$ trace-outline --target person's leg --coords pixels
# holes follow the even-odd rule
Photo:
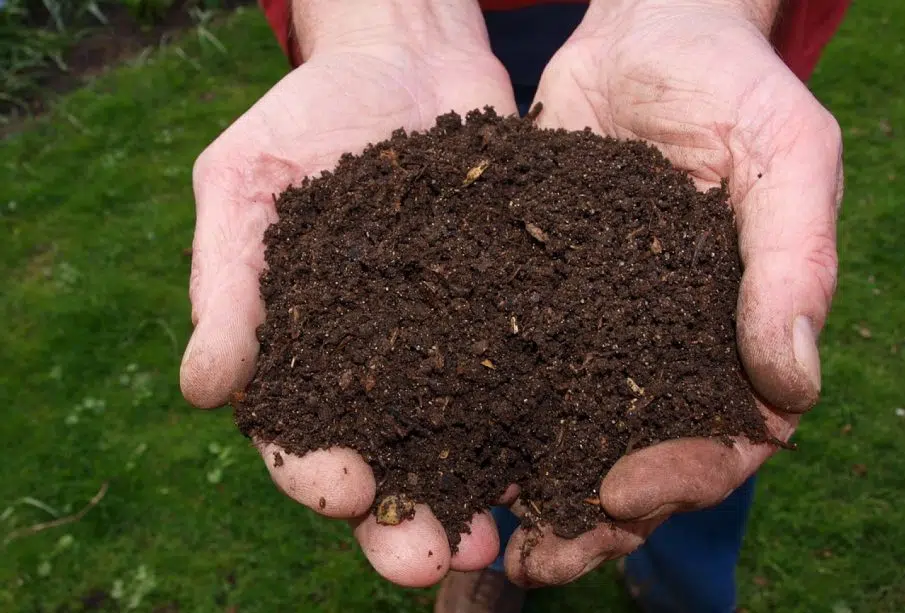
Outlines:
[[[489,568],[495,571],[504,572],[504,555],[509,541],[516,528],[518,528],[520,521],[507,507],[501,506],[491,508],[491,514],[496,524],[500,540],[500,549],[497,557]]]
[[[674,516],[658,528],[638,550],[625,559],[625,579],[630,592],[646,613],[731,613],[735,611],[736,588],[735,573],[754,492],[754,477],[744,484],[717,507]],[[503,556],[510,537],[518,525],[518,519],[506,507],[496,507],[491,510],[500,534],[500,554],[490,568],[503,573]]]
[[[754,492],[754,478],[751,478],[717,507],[673,516],[656,530],[641,548],[625,559],[625,580],[630,592],[646,613],[731,613],[735,611],[736,597],[735,573]]]

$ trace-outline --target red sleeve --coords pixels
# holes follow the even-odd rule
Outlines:
[[[801,80],[806,81],[812,73],[823,50],[835,34],[852,0],[786,0],[772,35],[773,44],[784,61]],[[280,45],[293,67],[302,63],[298,46],[291,38],[292,29],[290,19],[289,0],[259,0],[260,5]],[[506,10],[537,4],[540,0],[482,0],[481,5],[486,10]],[[580,2],[583,0],[557,0],[561,2]]]
[[[772,41],[777,51],[788,66],[803,82],[808,80],[817,64],[824,49],[836,33],[852,0],[786,0],[772,34]]]
[[[290,0],[257,0],[283,52],[293,68],[301,64],[301,55],[297,44],[290,44],[292,28],[290,9]]]

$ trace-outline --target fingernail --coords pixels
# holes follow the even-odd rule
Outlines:
[[[806,316],[797,316],[793,324],[793,349],[796,360],[814,387],[815,392],[819,392],[821,387],[821,372],[819,355],[814,327],[810,319]]]

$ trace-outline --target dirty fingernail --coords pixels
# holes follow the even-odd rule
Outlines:
[[[815,392],[819,392],[821,387],[821,370],[815,330],[809,317],[803,316],[798,316],[793,323],[793,349],[796,360],[814,387]]]

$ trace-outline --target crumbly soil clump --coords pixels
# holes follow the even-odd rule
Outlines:
[[[247,435],[278,444],[293,455],[334,445],[357,449],[372,467],[379,485],[373,512],[390,523],[412,516],[413,501],[429,504],[455,547],[472,514],[493,505],[511,483],[519,484],[527,523],[548,523],[560,536],[573,537],[606,520],[597,500],[600,480],[622,455],[660,441],[693,436],[766,440],[766,431],[738,358],[735,337],[735,311],[741,272],[735,226],[725,188],[699,193],[689,178],[648,145],[580,132],[540,130],[531,119],[502,118],[489,109],[469,113],[464,124],[457,114],[442,115],[428,133],[398,133],[355,156],[345,155],[334,170],[285,190],[275,201],[280,220],[265,233],[267,270],[260,280],[268,317],[259,331],[261,350],[256,376],[235,404],[237,425]]]

